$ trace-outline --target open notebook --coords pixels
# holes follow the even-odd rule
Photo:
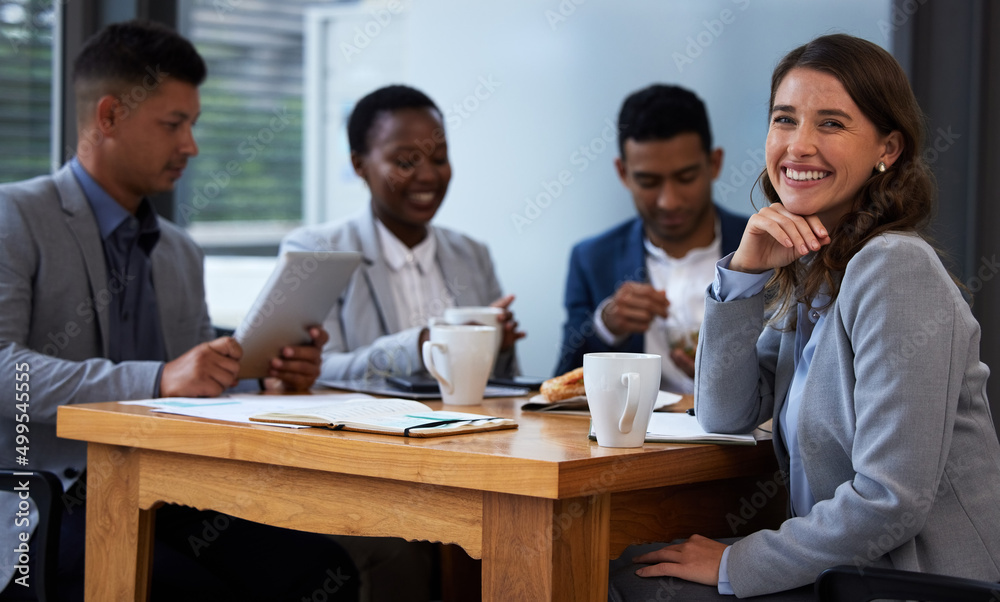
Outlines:
[[[348,400],[325,406],[309,408],[303,412],[287,411],[262,413],[250,417],[250,421],[320,427],[330,429],[414,437],[430,437],[517,428],[517,423],[512,419],[460,412],[444,411],[434,411],[424,404],[413,400],[388,398],[383,399]]]

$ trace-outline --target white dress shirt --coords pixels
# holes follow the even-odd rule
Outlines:
[[[651,285],[658,290],[665,291],[669,305],[667,319],[655,317],[644,337],[644,352],[660,355],[662,360],[661,389],[678,393],[693,393],[694,380],[683,372],[670,358],[671,347],[688,343],[696,348],[697,334],[704,317],[704,298],[706,287],[714,281],[716,262],[721,258],[721,226],[717,219],[714,241],[707,246],[691,250],[681,258],[672,257],[644,237],[645,261]],[[608,298],[596,308],[594,322],[598,335],[606,344],[614,346],[620,344],[626,337],[614,337],[601,318],[604,307],[612,300]]]
[[[411,249],[401,241],[376,218],[376,227],[383,256],[390,269],[390,285],[396,310],[403,329],[426,326],[430,318],[442,316],[446,308],[455,307],[455,301],[447,289],[442,271],[436,260],[437,241],[431,231],[426,238]]]

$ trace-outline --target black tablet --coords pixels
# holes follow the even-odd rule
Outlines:
[[[433,378],[425,375],[410,375],[406,376],[388,376],[385,378],[386,384],[394,388],[413,393],[440,393],[439,383]]]
[[[526,376],[521,375],[511,378],[491,377],[487,383],[500,386],[519,387],[526,387],[532,389],[538,389],[545,380],[548,380],[548,377],[534,376]]]

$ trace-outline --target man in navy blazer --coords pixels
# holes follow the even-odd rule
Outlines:
[[[711,186],[721,171],[723,151],[713,146],[706,108],[698,96],[680,87],[655,84],[631,94],[623,104],[618,119],[620,156],[614,161],[619,178],[631,194],[639,216],[576,245],[572,250],[564,300],[567,314],[556,375],[582,366],[585,353],[613,351],[658,353],[663,356],[662,388],[684,393],[693,391],[693,351],[704,308],[704,289],[712,280],[715,261],[737,248],[748,219],[726,211],[712,201]]]

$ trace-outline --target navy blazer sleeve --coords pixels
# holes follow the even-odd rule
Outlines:
[[[607,345],[597,334],[593,316],[598,306],[606,299],[613,295],[622,283],[628,281],[649,282],[645,259],[643,224],[641,218],[634,218],[603,233],[578,243],[572,250],[564,295],[566,317],[555,375],[559,375],[581,366],[585,353],[614,351],[639,353],[645,349],[644,334],[633,334],[616,346]],[[747,223],[748,217],[735,214],[715,205],[721,228],[722,255],[726,255],[737,248]]]
[[[584,353],[615,351],[641,352],[643,347],[643,337],[640,333],[630,336],[619,345],[613,347],[606,344],[598,335],[593,320],[593,315],[599,304],[614,293],[620,284],[626,281],[647,281],[642,242],[642,222],[636,218],[594,238],[583,241],[572,249],[564,296],[564,305],[567,318],[564,324],[559,360],[555,371],[557,375],[582,366]]]

